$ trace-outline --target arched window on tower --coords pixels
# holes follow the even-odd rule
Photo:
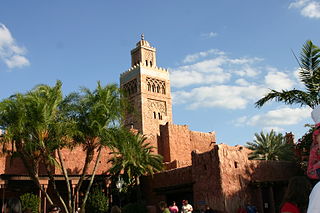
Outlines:
[[[161,86],[157,85],[156,90],[157,93],[160,93],[160,87]]]
[[[162,116],[160,112],[158,112],[159,121],[160,120],[162,120]]]
[[[153,116],[155,120],[156,118],[156,112],[153,112]]]
[[[147,67],[148,65],[148,60],[145,61],[146,65]]]
[[[147,85],[148,87],[148,91],[151,91],[151,85],[149,81]]]
[[[152,68],[152,61],[150,61],[150,65]]]
[[[136,93],[137,91],[137,85],[136,80],[133,85],[133,93]]]
[[[163,84],[162,87],[162,94],[166,94],[165,86]]]
[[[155,86],[156,85],[152,84],[152,92],[155,92]]]

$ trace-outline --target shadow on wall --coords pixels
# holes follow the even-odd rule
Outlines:
[[[249,206],[247,205],[252,205],[256,207],[258,212],[267,213],[278,212],[289,180],[292,176],[301,175],[301,170],[297,167],[295,163],[281,161],[267,161],[249,160],[248,164],[244,164],[243,171],[238,171],[235,169],[233,175],[229,175],[233,180],[234,183],[233,188],[237,187],[237,190],[233,190],[228,187],[224,188],[225,196],[225,204],[227,212],[236,212],[239,208]]]

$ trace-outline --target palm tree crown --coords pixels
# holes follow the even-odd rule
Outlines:
[[[120,129],[116,134],[115,143],[111,147],[113,156],[109,162],[112,162],[112,166],[110,169],[110,173],[116,175],[124,171],[124,175],[128,182],[128,184],[135,185],[139,185],[139,180],[140,176],[145,175],[151,174],[151,176],[155,172],[161,171],[163,167],[162,160],[162,156],[157,154],[152,153],[153,147],[146,141],[146,137],[140,134],[135,134],[125,129]]]
[[[278,102],[282,102],[289,105],[294,104],[299,104],[302,106],[308,106],[313,108],[320,103],[320,98],[319,94],[320,90],[320,48],[313,44],[309,39],[303,46],[300,54],[299,61],[300,70],[299,73],[299,77],[302,83],[304,84],[306,91],[302,91],[297,89],[289,90],[284,90],[280,91],[272,90],[262,98],[255,103],[256,107],[262,107],[267,101],[274,100]]]
[[[282,135],[281,133],[277,134],[272,130],[270,131],[272,132],[265,134],[263,132],[259,133],[261,134],[255,133],[255,138],[253,142],[247,142],[247,143],[246,147],[253,151],[249,156],[249,159],[262,160],[292,160],[294,157],[293,148],[291,144],[286,143],[285,139]]]

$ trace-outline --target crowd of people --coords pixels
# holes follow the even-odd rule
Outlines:
[[[196,210],[194,211],[193,206],[187,201],[189,200],[182,200],[182,206],[179,208],[174,200],[170,206],[167,206],[167,203],[163,201],[159,202],[159,207],[161,211],[161,213],[196,213],[194,212],[202,213],[218,213],[212,209],[209,205],[205,205],[205,208],[201,210],[196,211]]]
[[[173,204],[168,207],[166,202],[162,201],[159,203],[159,207],[162,212],[163,213],[177,213],[179,212],[179,208],[174,200],[172,203]],[[191,213],[193,212],[193,208],[191,204],[188,203],[188,200],[183,200],[182,203],[181,209],[181,213]]]

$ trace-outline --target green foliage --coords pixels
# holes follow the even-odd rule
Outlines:
[[[108,199],[105,195],[101,190],[100,188],[96,187],[97,188],[93,188],[93,189],[89,195],[88,200],[86,206],[86,212],[99,213],[107,212],[108,210]]]
[[[135,203],[130,203],[123,207],[123,211],[121,212],[126,213],[146,213],[148,212],[146,207],[143,203],[139,202]]]
[[[53,184],[55,184],[51,169],[53,165],[60,167],[63,172],[63,158],[60,158],[59,149],[66,147],[71,149],[75,146],[81,146],[86,154],[81,176],[78,185],[75,189],[78,193],[88,171],[89,164],[93,162],[98,164],[102,148],[109,145],[110,141],[111,129],[120,126],[123,113],[123,108],[127,104],[123,101],[118,87],[114,84],[103,86],[98,82],[97,88],[93,90],[83,88],[80,93],[73,93],[63,99],[62,90],[62,83],[58,80],[53,87],[46,85],[38,85],[33,89],[24,94],[16,94],[0,102],[0,129],[4,129],[6,133],[0,140],[1,143],[11,143],[14,148],[11,152],[12,156],[17,156],[21,158],[25,166],[28,170],[30,176],[37,184],[39,181],[38,166],[43,163]],[[72,191],[69,183],[67,180],[67,187],[69,203],[62,202],[65,212],[72,212],[75,206],[76,198],[72,196]],[[87,187],[83,203],[84,207],[94,177]],[[95,168],[91,173],[93,178],[97,169]],[[51,154],[57,151],[59,158]],[[61,198],[58,190],[56,190],[57,196]],[[68,179],[66,171],[63,176]],[[50,195],[47,200],[51,203]]]
[[[39,204],[40,200],[38,196],[31,193],[28,193],[21,195],[20,198],[22,206],[22,210],[24,211],[29,210],[33,213],[38,213],[39,211]]]
[[[307,171],[308,162],[309,158],[310,148],[313,141],[313,134],[314,128],[315,127],[307,125],[309,126],[309,130],[298,140],[298,142],[295,147],[297,154],[299,157],[298,162],[301,169],[305,172]]]
[[[298,62],[300,66],[299,76],[300,80],[305,86],[305,91],[295,89],[291,90],[284,90],[280,91],[272,90],[262,98],[255,103],[256,107],[262,107],[267,101],[274,100],[278,102],[282,102],[290,105],[295,104],[299,104],[302,106],[308,106],[312,108],[320,103],[320,98],[319,94],[320,90],[320,48],[313,44],[312,41],[309,40],[303,45]]]
[[[109,171],[115,176],[118,176],[123,170],[124,174],[124,178],[127,184],[139,185],[139,177],[143,175],[149,175],[162,170],[163,166],[162,161],[162,156],[153,153],[152,150],[155,148],[149,144],[146,140],[147,138],[140,134],[135,134],[125,129],[119,129],[114,132],[113,144],[111,144],[112,153],[112,158],[108,161],[112,163],[112,166]]]
[[[313,141],[313,137],[312,137],[314,129],[314,127],[310,127],[310,128],[298,141],[297,146],[296,144],[296,149],[301,150],[302,153],[301,154],[305,155],[309,155],[311,145]]]
[[[265,134],[263,132],[259,133],[261,134],[255,133],[255,138],[253,142],[247,142],[247,143],[246,147],[253,151],[249,156],[249,159],[262,160],[294,160],[295,158],[294,149],[292,144],[290,144],[286,143],[285,139],[282,135],[281,133],[277,134],[272,130],[270,131],[272,132]]]

